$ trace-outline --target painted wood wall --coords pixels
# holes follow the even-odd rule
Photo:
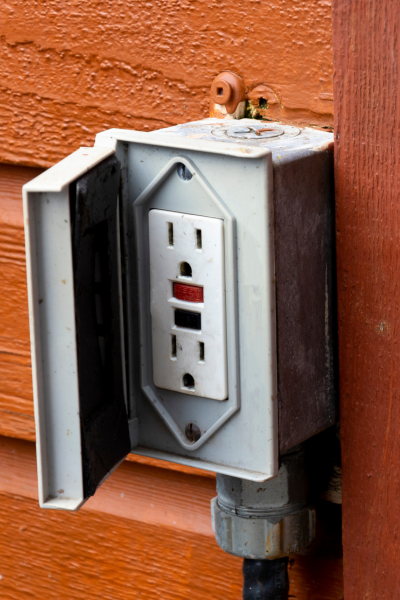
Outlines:
[[[210,521],[210,500],[215,494],[215,477],[194,470],[134,457],[121,466],[93,499],[77,515],[39,510],[37,502],[33,412],[21,198],[21,185],[81,145],[92,145],[96,132],[113,126],[149,130],[207,116],[210,82],[219,71],[228,68],[241,73],[249,87],[266,82],[280,97],[280,119],[329,127],[333,124],[332,82],[331,9],[329,0],[221,0],[215,3],[204,0],[101,0],[8,0],[0,6],[0,274],[0,597],[9,600],[36,598],[164,599],[239,599],[241,595],[241,561],[222,552],[215,543]],[[302,556],[292,558],[290,574],[292,597],[301,600],[341,600],[343,596],[339,517],[320,509],[318,542]]]
[[[335,161],[337,231],[339,332],[343,481],[343,528],[345,599],[392,600],[400,598],[399,556],[400,492],[399,466],[400,462],[399,426],[400,422],[400,247],[399,242],[400,212],[400,36],[400,5],[399,1],[364,0],[333,0],[335,87]]]

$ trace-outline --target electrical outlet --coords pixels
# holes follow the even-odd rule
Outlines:
[[[228,398],[225,290],[224,246],[224,225],[222,219],[196,216],[177,212],[153,209],[149,213],[149,231],[153,372],[154,383],[157,387],[221,401]]]
[[[97,135],[95,148],[82,148],[25,186],[24,199],[33,378],[41,506],[77,509],[132,448],[135,453],[262,483],[278,474],[280,449],[285,452],[335,422],[335,319],[332,176],[331,133],[285,125],[243,119],[238,123],[210,119],[148,133],[114,129]],[[95,309],[100,293],[107,318],[101,323]],[[102,286],[95,267],[97,254],[101,262]]]

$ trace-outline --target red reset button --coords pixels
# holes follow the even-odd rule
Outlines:
[[[186,284],[174,283],[173,287],[174,293],[174,297],[177,299],[189,302],[202,303],[204,298],[203,293],[203,288],[198,286],[188,285]]]

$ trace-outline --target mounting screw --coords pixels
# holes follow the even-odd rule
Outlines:
[[[195,424],[194,423],[190,423],[186,425],[185,430],[185,434],[188,440],[192,442],[195,442],[199,440],[201,436],[201,432],[199,427]]]
[[[210,116],[215,116],[219,118],[224,118],[228,115],[232,118],[240,119],[244,117],[246,102],[246,91],[243,79],[238,75],[229,71],[224,71],[215,78],[212,83],[210,93]],[[223,106],[224,114],[222,111]]]

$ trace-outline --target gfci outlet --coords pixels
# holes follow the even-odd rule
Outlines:
[[[278,123],[249,120],[207,119],[147,133],[113,129],[97,135],[95,147],[80,149],[23,187],[40,504],[48,508],[78,509],[129,452],[187,465],[261,483],[278,475],[279,456],[336,422],[336,397],[333,175],[330,133]]]
[[[222,219],[210,218],[163,210],[152,209],[149,213],[149,233],[153,373],[155,385],[161,388],[222,401],[228,398],[227,358],[226,339],[224,223]]]

